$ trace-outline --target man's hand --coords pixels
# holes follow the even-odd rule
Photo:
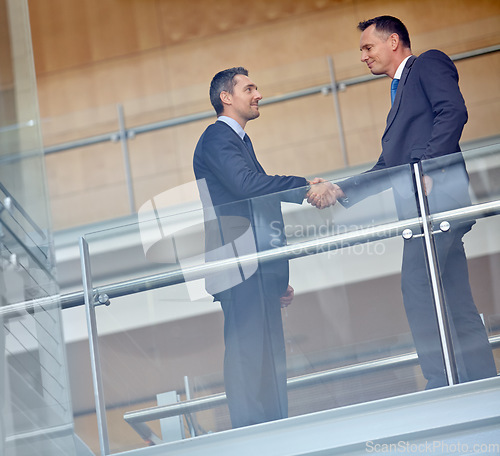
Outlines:
[[[286,292],[280,299],[281,308],[285,308],[289,306],[291,303],[294,297],[294,290],[289,284],[286,291]]]
[[[331,206],[335,204],[338,198],[346,196],[337,184],[333,184],[321,178],[317,177],[312,181],[310,181],[311,188],[307,194],[307,201],[311,204],[320,209],[323,209]]]

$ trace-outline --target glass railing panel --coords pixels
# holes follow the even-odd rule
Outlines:
[[[84,147],[48,155],[46,159],[46,166],[51,203],[54,229],[59,230],[117,218],[129,215],[132,211],[129,196],[129,186],[126,178],[124,158],[120,143],[105,142]]]
[[[88,109],[81,109],[77,111],[61,113],[53,113],[43,116],[41,126],[44,146],[49,153],[55,148],[60,148],[63,150],[70,147],[72,143],[80,141],[84,142],[89,139],[103,136],[108,136],[120,129],[118,105],[114,104],[110,104]]]
[[[38,109],[36,85],[30,34],[27,1],[0,2],[0,13],[3,25],[1,37],[2,65],[0,72],[0,283],[0,455],[10,456],[34,454],[44,456],[69,456],[75,454],[73,420],[58,293],[59,289],[54,272],[54,262],[49,205]]]
[[[433,238],[435,246],[446,311],[451,334],[451,340],[459,383],[497,375],[499,363],[500,305],[497,280],[499,271],[498,254],[500,247],[498,240],[500,199],[500,187],[496,176],[500,169],[498,146],[448,156],[422,162],[423,173],[432,179],[432,187],[427,196],[434,234]],[[445,222],[445,232],[441,229]]]
[[[214,371],[220,378],[214,382],[216,392],[223,392],[221,370],[223,349],[220,345],[222,330],[207,330],[220,322],[219,306],[212,302],[198,281],[185,283],[179,260],[193,258],[188,266],[204,265],[203,213],[199,202],[178,204],[180,194],[197,191],[195,182],[188,186],[158,195],[139,209],[139,223],[86,235],[90,251],[93,286],[106,292],[110,274],[128,290],[109,292],[110,306],[97,306],[96,311],[99,333],[99,346],[103,376],[104,394],[109,431],[109,446],[113,453],[147,445],[143,439],[123,418],[124,413],[158,405],[157,395],[174,391],[174,402],[178,393],[183,401],[187,398],[184,376],[192,378],[193,372],[199,375]],[[156,420],[147,424],[156,435],[161,436],[160,422]],[[197,295],[201,292],[205,293],[202,299]]]
[[[11,257],[17,261],[30,263],[32,267],[42,271],[51,275],[52,271],[53,263],[51,239],[46,227],[42,228],[38,225],[26,209],[4,185],[0,182],[0,212],[2,220],[1,229],[2,244]]]
[[[336,169],[342,169],[346,167],[341,144],[341,132],[336,118],[334,101],[332,95],[319,92],[306,97],[287,100],[281,103],[265,104],[265,97],[262,101],[261,114],[258,120],[248,125],[248,132],[254,144],[257,155],[265,170],[270,174],[278,174],[314,176]]]
[[[211,208],[201,181],[158,195],[140,208],[138,223],[85,235],[89,247],[93,289],[101,304],[96,309],[103,392],[111,453],[163,442],[180,439],[282,417],[294,416],[421,390],[425,386],[416,355],[401,296],[401,264],[404,229],[420,232],[409,165],[337,181],[349,198],[321,211],[304,202],[305,189],[297,189]],[[265,403],[264,411],[240,414],[243,401]],[[262,384],[252,381],[252,362],[266,366]],[[204,205],[197,201],[179,203],[179,197],[200,189]],[[291,304],[281,309],[281,298],[290,283],[296,294]],[[174,411],[166,405],[191,399],[193,405],[182,411]],[[288,387],[283,389],[284,379],[288,377]],[[112,271],[115,283],[108,283]],[[229,393],[230,414],[225,393]],[[159,413],[157,404],[166,406]]]
[[[194,177],[192,161],[196,141],[208,124],[215,120],[215,112],[212,120],[207,119],[199,121],[137,135],[134,139],[129,141],[130,162],[134,181],[134,190],[137,209],[141,207],[145,202],[169,189],[173,189],[193,181]]]
[[[207,94],[208,88],[206,84],[194,84],[184,87],[179,86],[176,90],[160,93],[138,99],[126,100],[123,104],[126,126],[129,128],[140,131],[153,125],[157,126],[178,119],[181,121],[182,118],[208,112],[209,114],[212,110]]]
[[[252,68],[248,68],[252,75],[258,82],[259,89],[264,97],[263,100],[269,99],[278,96],[282,96],[288,93],[292,93],[307,90],[313,87],[318,87],[331,82],[331,77],[328,58],[329,56],[325,55],[295,62],[287,62],[281,61],[279,66],[263,67],[254,71]]]
[[[385,126],[387,114],[390,109],[390,97],[388,93],[388,80],[384,78],[370,80],[365,83],[348,86],[347,89],[338,93],[346,145],[348,162],[349,166],[371,163],[381,152],[380,138]]]
[[[307,378],[302,387],[295,388],[295,379],[291,383],[289,393],[290,416],[393,396],[423,389],[426,385],[418,365],[401,295],[401,260],[404,241],[401,235],[405,228],[418,234],[419,228],[410,170],[407,166],[360,175],[339,183],[349,199],[344,205],[340,202],[331,208],[320,210],[305,206],[296,223],[286,212],[285,217],[288,243],[307,242],[308,237],[321,240],[325,236],[332,235],[340,240],[337,248],[295,259],[290,262],[290,282],[296,289],[297,295],[294,302],[284,313],[284,322],[289,378]],[[401,223],[395,233],[392,228]]]

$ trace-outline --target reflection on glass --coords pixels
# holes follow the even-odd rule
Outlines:
[[[36,89],[26,1],[11,2],[0,2],[0,14],[4,25],[0,45],[4,56],[0,70],[0,103],[1,107],[0,124],[0,454],[7,456],[34,454],[44,456],[75,455],[75,440],[58,295],[58,287],[54,274],[54,262],[43,155],[36,98]]]
[[[225,388],[232,426],[239,427],[288,417],[286,360],[281,311],[281,307],[286,307],[293,298],[293,288],[289,287],[288,259],[284,258],[258,263],[254,261],[236,264],[231,274],[226,271],[206,278],[206,289],[221,305],[224,315],[224,339],[225,343],[224,376]],[[285,246],[285,230],[281,209],[281,201],[302,203],[307,192],[305,188],[213,207],[205,179],[198,182],[205,215],[206,261],[232,259]]]
[[[423,374],[427,381],[426,389],[446,385],[447,383],[435,309],[425,251],[424,239],[418,235],[405,240],[401,272],[401,286],[404,305]],[[353,177],[339,184],[345,195],[344,205],[349,207],[367,196],[384,190],[392,187],[397,212],[400,219],[416,217],[418,212],[415,200],[415,192],[413,182],[407,178],[400,168],[396,167],[388,169],[386,173],[370,172]]]
[[[234,424],[229,415],[232,393],[234,403],[266,401],[273,409],[294,416],[431,388],[432,373],[445,378],[435,314],[410,165],[334,181],[346,189],[347,199],[322,211],[296,199],[298,189],[214,207],[189,198],[181,203],[179,198],[204,187],[199,181],[159,195],[141,208],[138,223],[86,235],[90,248],[94,284],[102,292],[112,291],[111,306],[98,306],[97,312],[105,397],[113,452],[230,429]],[[479,275],[471,278],[473,296],[490,330],[498,332],[499,310],[495,307],[498,242],[496,216],[478,220],[468,234],[475,262],[481,265],[481,282],[490,277],[488,290],[474,293]],[[448,233],[433,233],[443,282],[455,280],[456,254],[446,250],[447,235],[468,230],[473,223],[455,214]],[[438,213],[465,206],[471,207],[468,199],[439,198],[441,169],[431,162],[423,164],[425,174],[434,177],[432,191],[427,187],[432,220]],[[465,356],[455,322],[451,332],[462,382],[468,380],[460,369]],[[460,177],[467,177],[459,160],[448,193],[460,194]],[[288,283],[295,289],[293,302],[281,309],[278,298]],[[262,380],[243,389],[240,382],[251,383],[249,377],[258,368],[250,363],[257,358]],[[175,402],[193,399],[180,418]],[[412,293],[419,293],[418,314],[411,305]],[[485,341],[484,327],[477,326],[474,335]],[[407,227],[414,233],[408,240],[400,236]],[[114,285],[109,283],[110,269],[116,272]],[[453,171],[454,162],[448,159],[446,172]],[[359,185],[359,191],[347,191],[349,184]],[[434,343],[422,345],[422,334]],[[157,404],[165,404],[161,414],[157,415]],[[447,308],[451,307],[449,294],[445,294]]]
[[[455,361],[460,383],[494,376],[497,374],[495,363],[484,325],[475,305],[470,284],[468,266],[463,240],[464,235],[473,229],[476,220],[465,219],[450,220],[450,228],[442,232],[437,229],[434,240],[440,275],[455,355]],[[430,327],[428,318],[432,313],[432,306],[427,304],[432,301],[425,283],[426,277],[426,262],[421,256],[421,241],[416,240],[411,242],[405,252],[405,260],[412,272],[408,285],[409,293],[407,311],[414,313],[412,330],[416,338],[417,351],[422,354],[424,372],[429,380],[428,387],[445,386],[447,382],[442,372],[442,366],[439,352],[436,348],[440,341],[435,328]],[[429,210],[432,214],[470,206],[471,202],[469,194],[469,178],[462,154],[457,153],[447,156],[421,162],[424,178],[427,182],[426,191]]]
[[[94,285],[106,292],[110,265],[124,281],[110,285],[116,292],[122,285],[127,291],[111,298],[111,306],[97,308],[106,407],[110,416],[123,422],[123,426],[110,426],[110,442],[113,452],[141,446],[141,441],[164,441],[227,429],[238,425],[238,419],[266,420],[297,415],[419,390],[423,384],[401,300],[400,271],[402,240],[399,235],[408,224],[415,229],[415,218],[399,220],[392,188],[365,197],[348,209],[339,204],[320,211],[303,200],[305,188],[212,207],[197,201],[174,205],[179,198],[169,190],[142,206],[138,223],[88,235]],[[187,412],[182,425],[176,420],[174,435],[164,429],[165,420],[178,414],[172,408],[160,420],[146,416],[139,427],[133,413],[149,413],[158,403],[195,398],[194,408]],[[409,167],[403,167],[398,172],[380,172],[405,188],[412,183]],[[289,284],[296,290],[292,303],[280,301]],[[195,401],[212,395],[204,408]],[[187,186],[180,186],[179,194],[188,194]],[[414,199],[413,210],[406,205],[411,215],[416,213]],[[130,434],[130,425],[138,432]]]

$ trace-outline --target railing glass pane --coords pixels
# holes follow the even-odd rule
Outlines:
[[[140,208],[138,223],[85,235],[90,250],[92,278],[97,297],[104,303],[108,295],[111,305],[96,307],[105,406],[112,452],[219,431],[261,420],[263,416],[239,417],[240,404],[252,386],[251,362],[268,366],[249,403],[260,397],[267,419],[287,408],[289,417],[425,389],[402,301],[401,288],[402,230],[409,228],[416,236],[421,232],[409,165],[338,181],[348,194],[350,200],[320,211],[303,201],[304,188],[211,208],[204,197],[205,211],[199,199],[198,187],[203,195],[203,182],[195,182],[161,193]],[[164,413],[154,407],[193,398],[196,408]],[[285,292],[288,282],[296,291],[291,306],[280,309],[279,296]],[[231,390],[232,418],[223,392]],[[207,292],[206,287],[223,302],[224,312]],[[288,394],[283,390],[280,375],[288,377]],[[226,339],[226,366],[224,371],[224,334]],[[289,281],[285,280],[289,261]],[[170,421],[158,420],[171,415]]]
[[[433,237],[437,254],[440,277],[443,284],[444,296],[456,359],[459,383],[497,375],[498,369],[498,336],[500,332],[500,305],[498,283],[500,260],[498,203],[500,196],[498,174],[500,167],[498,146],[474,150],[470,153],[453,155],[423,162],[423,172],[432,179],[433,184],[428,196],[429,207],[435,233]],[[484,209],[480,212],[459,220],[454,219],[451,213],[449,217],[435,216],[439,212],[448,211],[463,207],[467,210]],[[444,223],[451,227],[444,232],[438,228]]]
[[[76,225],[84,225],[119,218],[130,212],[129,201],[127,194],[127,183],[124,171],[124,163],[123,154],[120,143],[105,142],[81,148],[73,149],[46,156],[48,180],[54,217],[54,225],[59,229],[68,228]],[[109,172],[112,167],[114,172]],[[70,167],[71,173],[67,172]]]
[[[36,88],[27,4],[25,0],[1,0],[0,13],[3,25],[0,40],[2,59],[0,70],[0,356],[0,454],[7,456],[36,455],[47,456],[70,456],[75,454],[73,420],[58,294],[59,290],[54,271],[53,245]]]

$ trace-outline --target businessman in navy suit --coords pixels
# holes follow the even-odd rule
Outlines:
[[[244,130],[248,121],[259,117],[259,101],[263,98],[243,67],[236,67],[216,73],[211,83],[210,99],[218,117],[217,121],[206,129],[200,138],[194,153],[193,165],[205,213],[205,239],[207,260],[226,259],[282,246],[286,243],[280,201],[300,203],[306,198],[318,208],[328,207],[333,200],[333,185],[318,178],[310,182],[303,177],[293,176],[267,175],[257,159],[250,140]],[[224,379],[232,427],[239,427],[288,417],[285,347],[280,309],[291,303],[294,291],[288,283],[288,260],[275,260],[254,264],[242,264],[230,271],[212,274],[205,279],[206,289],[221,304],[224,315],[224,338],[225,344]]]
[[[417,57],[412,55],[409,34],[404,24],[397,18],[390,16],[381,16],[359,23],[361,59],[375,75],[385,74],[392,79],[392,107],[388,114],[386,127],[382,137],[382,152],[375,166],[368,172],[340,183],[336,188],[336,197],[347,207],[371,194],[392,187],[400,219],[417,216],[414,193],[401,176],[401,169],[391,170],[395,166],[423,161],[423,183],[431,212],[450,210],[471,204],[468,191],[468,177],[460,150],[459,141],[468,116],[464,100],[459,88],[457,70],[450,58],[439,50],[430,50]],[[472,227],[473,222],[453,223],[449,232],[434,236],[455,353],[460,382],[495,376],[497,372],[485,329],[472,298],[462,237]],[[402,289],[405,308],[422,369],[428,388],[447,385],[436,319],[427,271],[422,237],[405,241],[402,268]],[[379,173],[371,173],[378,170],[387,170]]]

